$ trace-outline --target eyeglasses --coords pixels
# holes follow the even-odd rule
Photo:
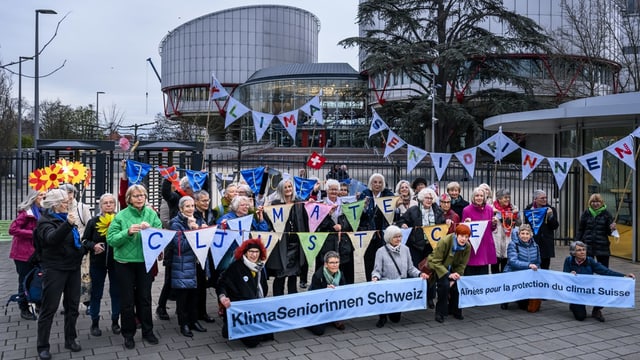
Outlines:
[[[139,198],[146,197],[146,195],[144,194],[132,194],[131,197],[134,198]]]
[[[210,199],[200,199],[197,201],[202,202],[210,202]]]
[[[446,204],[451,203],[451,201],[440,201],[441,204]]]
[[[340,264],[340,261],[328,261],[327,264],[332,265],[336,265]]]
[[[248,252],[246,253],[260,253],[260,250],[256,249],[251,249],[246,251]]]

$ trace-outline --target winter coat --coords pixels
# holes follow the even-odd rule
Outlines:
[[[559,226],[556,207],[546,206],[552,209],[552,215],[545,215],[545,220],[540,226],[538,233],[533,236],[540,249],[541,257],[542,259],[555,257],[555,246],[554,239],[555,237],[554,232]],[[524,223],[531,225],[532,229],[535,227],[531,224],[527,216],[523,212]],[[533,204],[529,204],[524,210],[533,210]]]
[[[503,272],[516,271],[529,269],[529,264],[534,264],[538,267],[540,267],[541,259],[538,245],[531,238],[527,243],[517,237],[509,243],[507,252],[508,256],[508,262]]]
[[[417,277],[420,276],[420,271],[413,264],[411,260],[410,252],[407,246],[400,244],[398,250],[394,250],[388,245],[383,246],[377,250],[375,258],[374,268],[371,276],[379,279],[380,280],[392,280]]]
[[[421,260],[428,256],[433,250],[429,241],[425,240],[425,237],[423,229],[423,219],[422,214],[423,204],[416,206],[410,207],[401,217],[396,224],[400,227],[403,225],[407,225],[407,227],[412,229],[409,239],[407,241],[406,246],[409,248],[414,266],[417,266]],[[433,203],[432,206],[435,224],[445,224],[445,219],[444,214],[441,208],[437,204]]]
[[[252,218],[252,222],[251,229],[249,230],[258,231],[269,231],[269,225],[264,219],[260,222],[259,223],[254,215]],[[237,219],[238,215],[234,212],[230,212],[225,214],[217,220],[218,225],[219,224],[224,220],[228,220]],[[250,215],[252,214],[248,214],[246,215]]]
[[[450,226],[447,234],[451,234],[454,233],[456,225],[460,223],[461,221],[459,216],[456,212],[451,209],[448,209],[450,210],[445,213],[444,212],[445,222],[447,221],[445,220],[451,220],[453,224]]]
[[[611,233],[610,225],[614,222],[611,214],[606,209],[594,217],[590,212],[588,208],[587,210],[583,212],[580,218],[575,240],[584,242],[587,246],[587,256],[610,256],[610,245],[609,236]]]
[[[621,273],[611,270],[595,260],[594,258],[587,256],[585,261],[581,264],[577,264],[575,260],[575,256],[568,256],[565,260],[563,268],[563,271],[568,273],[573,272],[577,274],[584,274],[589,275],[596,274],[608,276],[624,277],[625,275]]]
[[[346,264],[351,262],[353,256],[354,248],[352,243],[347,233],[352,231],[351,226],[344,214],[340,214],[337,219],[340,226],[341,224],[341,232],[339,233],[334,230],[335,222],[331,215],[327,215],[317,228],[316,232],[329,232],[322,247],[316,257],[315,268],[319,269],[324,266],[324,257],[327,252],[332,251],[339,252],[341,264]]]
[[[54,215],[49,211],[45,210],[38,221],[37,226],[34,232],[36,247],[40,255],[40,263],[45,269],[49,268],[61,271],[72,271],[79,270],[84,255],[86,252],[85,246],[76,247],[72,230],[74,226],[67,221],[62,220]]]
[[[499,220],[497,225],[492,233],[496,249],[496,256],[499,258],[508,258],[507,249],[511,240],[512,230],[521,224],[518,215],[518,208],[511,204],[503,209],[500,206],[499,202],[495,201],[493,206],[495,215]]]
[[[197,258],[186,237],[184,231],[190,230],[188,226],[188,219],[182,213],[178,212],[178,214],[171,220],[170,229],[176,231],[172,243],[174,250],[171,266],[171,287],[175,289],[193,289],[197,288],[197,267],[198,266]]]
[[[113,248],[107,244],[106,237],[99,233],[96,226],[100,219],[99,215],[89,220],[82,237],[84,245],[90,253],[90,266],[98,268],[98,267],[105,268],[113,266],[114,262],[113,253]],[[103,252],[95,255],[94,246],[99,243],[103,243],[105,248]]]
[[[489,222],[485,231],[481,238],[481,241],[476,252],[472,246],[470,258],[467,264],[469,266],[480,266],[497,263],[495,244],[493,240],[492,232],[495,227],[492,222],[493,214],[493,208],[489,205],[479,206],[475,204],[471,204],[464,208],[462,216],[462,220],[469,218],[473,221],[477,221],[488,220]]]
[[[37,224],[37,220],[31,208],[19,211],[17,217],[12,222],[9,229],[9,234],[13,236],[9,258],[20,261],[27,262],[34,252],[33,236],[33,232]]]
[[[114,250],[114,260],[127,263],[143,263],[144,259],[141,234],[139,232],[129,236],[128,231],[131,225],[145,222],[149,223],[152,228],[162,229],[162,224],[156,212],[150,206],[145,206],[140,210],[131,205],[117,213],[109,228],[107,235],[107,242]]]
[[[428,260],[429,268],[433,270],[438,278],[448,277],[450,273],[464,274],[465,269],[469,259],[471,251],[471,246],[468,242],[463,250],[453,252],[453,247],[457,242],[456,234],[449,234],[440,240],[433,252],[429,255]],[[432,276],[429,281],[433,283],[436,279]]]
[[[304,232],[308,231],[308,220],[303,202],[296,202],[292,208],[289,217],[286,222],[281,239],[275,246],[271,254],[266,263],[266,266],[269,276],[280,277],[295,276],[299,274],[302,265],[306,263],[306,258],[302,249],[297,232]],[[281,201],[275,200],[270,204],[275,205],[285,204]]]
[[[310,291],[312,290],[325,289],[328,285],[324,275],[324,266],[323,266],[313,273],[311,280],[311,283],[308,290]],[[346,284],[345,276],[341,276],[338,287]]]
[[[224,295],[232,301],[250,300],[259,298],[258,285],[258,274],[249,269],[244,263],[243,259],[236,260],[220,275],[217,292],[219,296]],[[259,281],[264,297],[268,292],[267,276],[264,267],[260,272]]]
[[[451,200],[451,210],[453,210],[460,218],[461,219],[465,219],[462,215],[463,209],[469,205],[469,202],[463,199],[461,195],[459,195],[457,199],[454,201],[453,197]]]

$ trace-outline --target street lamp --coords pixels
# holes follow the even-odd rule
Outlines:
[[[18,96],[18,153],[17,155],[18,159],[16,165],[16,174],[17,188],[20,189],[22,188],[22,61],[33,60],[33,57],[29,57],[19,56],[19,73]]]
[[[101,94],[105,94],[105,92],[101,91],[97,91],[96,94],[96,132],[98,131],[99,127],[99,95]]]
[[[430,97],[431,99],[431,151],[433,154],[435,151],[435,139],[436,125],[438,120],[435,116],[435,106],[436,90],[437,86],[435,80],[435,74],[431,73],[433,74],[429,74],[431,79],[431,85],[430,89],[431,93]],[[434,166],[434,170],[431,174],[431,183],[433,184],[435,181],[435,163]]]
[[[57,14],[57,12],[53,10],[47,9],[35,9],[35,52],[34,57],[35,61],[34,82],[34,148],[38,147],[37,146],[37,141],[39,137],[39,44],[38,37],[39,31],[38,27],[39,23],[39,14]]]

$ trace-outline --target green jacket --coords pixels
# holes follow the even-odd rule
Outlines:
[[[141,211],[130,205],[128,207],[117,213],[109,227],[107,235],[107,242],[113,249],[113,253],[115,261],[133,263],[144,262],[144,258],[141,237],[140,233],[129,236],[128,231],[131,225],[146,222],[150,224],[152,228],[162,228],[162,224],[156,212],[151,207],[145,206]]]
[[[428,257],[428,265],[432,270],[436,272],[438,278],[446,277],[450,273],[456,273],[463,275],[465,269],[470,256],[471,249],[471,245],[467,244],[464,250],[452,252],[454,241],[457,241],[454,234],[447,235],[439,241],[436,247]]]

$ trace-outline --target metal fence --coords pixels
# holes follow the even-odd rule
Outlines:
[[[562,189],[558,189],[553,174],[547,166],[541,165],[523,181],[520,165],[508,164],[478,163],[472,178],[458,162],[452,161],[440,181],[434,181],[442,193],[450,180],[460,183],[462,196],[468,200],[474,188],[483,183],[489,184],[494,191],[501,189],[510,189],[512,201],[521,210],[532,201],[533,190],[542,189],[548,194],[550,203],[558,209],[561,227],[556,233],[556,238],[560,241],[565,242],[573,237],[575,225],[580,213],[578,199],[579,189],[578,173],[574,169],[570,172]],[[267,166],[292,175],[298,175],[298,170],[304,168],[308,171],[308,176],[315,176],[324,181],[328,169],[327,165],[320,170],[306,168],[307,157],[302,155],[271,156],[259,153],[243,154],[241,161],[234,156],[209,156],[204,159],[201,153],[173,152],[142,152],[134,155],[133,160],[155,165],[175,165],[180,169],[205,169],[211,174],[219,173],[238,176],[238,169],[248,169],[260,166]],[[57,160],[50,153],[24,153],[21,159],[16,156],[0,156],[0,166],[12,169],[8,175],[0,177],[0,220],[9,220],[15,217],[17,204],[25,198],[28,191],[28,175],[36,168],[52,164]],[[81,200],[92,207],[96,206],[97,199],[105,192],[117,193],[121,174],[121,160],[129,158],[126,154],[115,152],[102,153],[86,152],[79,154],[70,153],[64,158],[80,161],[92,170],[91,185],[81,191]],[[422,177],[428,180],[437,179],[433,167],[424,161],[410,173],[406,173],[406,162],[401,160],[389,161],[373,154],[369,159],[347,160],[339,162],[348,166],[348,172],[350,177],[366,184],[370,175],[377,172],[385,176],[388,188],[394,190],[397,182],[403,179],[411,181],[417,177]],[[162,178],[157,171],[151,171],[144,181],[149,191],[149,202],[156,207],[160,205],[160,186]],[[21,169],[22,176],[16,176],[17,169]]]

